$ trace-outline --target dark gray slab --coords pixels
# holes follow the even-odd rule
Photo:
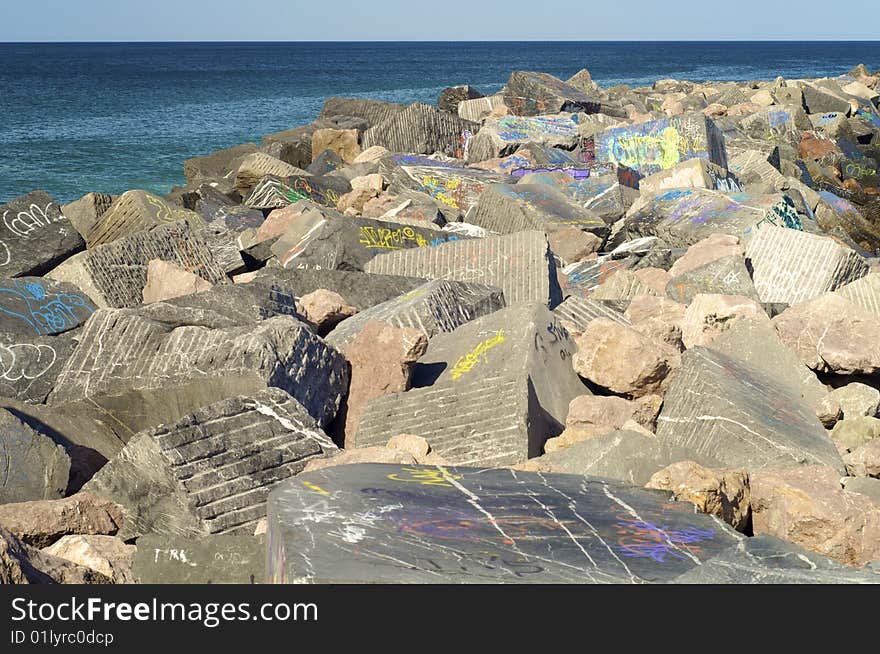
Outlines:
[[[211,535],[197,538],[152,534],[148,534],[136,539],[137,548],[132,565],[133,576],[142,584],[257,584],[264,583],[266,568],[266,545],[264,536]]]
[[[72,284],[41,277],[20,277],[15,279],[0,279],[0,333],[31,338],[62,333],[79,327],[89,318],[97,307],[81,290]]]
[[[34,191],[0,206],[0,274],[4,277],[35,276],[44,274],[68,257],[84,249],[85,243],[70,221],[63,215],[57,202],[44,191]]]
[[[570,85],[555,77],[546,73],[527,71],[513,71],[504,90],[505,105],[509,107],[514,115],[532,116],[565,112],[597,113],[600,109],[600,102],[598,98]]]
[[[689,304],[697,294],[713,294],[736,295],[747,297],[759,302],[761,301],[743,257],[733,255],[718,259],[674,277],[667,283],[666,294],[670,299],[683,304]]]
[[[343,178],[327,175],[280,177],[272,175],[265,175],[242,201],[244,206],[264,211],[284,207],[302,200],[308,200],[324,207],[335,208],[342,196],[351,190],[350,184]]]
[[[0,397],[16,399],[31,403],[43,403],[54,386],[55,380],[78,343],[71,334],[52,336],[27,336],[18,334],[0,333]]]
[[[411,153],[432,154],[438,151],[450,156],[462,157],[466,151],[466,145],[471,136],[479,131],[480,125],[426,104],[414,103],[387,119],[370,128],[363,134],[362,145],[364,149],[377,145],[382,146],[395,153]]]
[[[63,447],[57,444],[51,439],[33,429],[4,408],[0,413],[0,470],[5,471],[0,480],[0,504],[36,500],[57,499],[63,496],[68,484],[70,467],[70,460]]]

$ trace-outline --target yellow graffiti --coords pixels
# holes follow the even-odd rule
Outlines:
[[[481,360],[486,360],[486,352],[505,341],[503,329],[498,331],[496,335],[482,341],[469,353],[459,358],[453,368],[451,374],[451,379],[456,380],[466,373],[470,372]]]
[[[173,222],[177,220],[189,220],[193,217],[194,213],[183,209],[176,209],[171,207],[166,203],[159,199],[149,194],[144,194],[148,203],[157,208],[156,219],[161,222]]]
[[[455,209],[460,208],[456,197],[450,195],[447,191],[455,192],[461,185],[461,178],[456,178],[448,179],[441,185],[436,177],[425,175],[422,179],[422,186],[419,190],[425,192],[449,207]]]
[[[418,247],[423,247],[429,245],[428,241],[411,227],[404,227],[396,229],[384,228],[375,228],[371,226],[361,226],[360,231],[361,238],[358,241],[368,249],[386,249],[397,250],[403,248],[409,240]]]
[[[302,481],[303,486],[313,491],[326,496],[330,495],[330,493],[319,486],[307,481]]]
[[[402,468],[401,472],[406,474],[406,476],[401,476],[396,473],[389,474],[386,478],[390,480],[408,483],[417,483],[421,485],[452,487],[451,481],[461,479],[462,475],[451,475],[446,468],[441,466],[435,469],[434,468],[424,469]]]
[[[628,166],[635,166],[646,163],[654,163],[659,165],[661,169],[668,169],[678,164],[688,152],[704,149],[705,145],[702,138],[690,139],[674,127],[670,126],[658,133],[640,134],[624,134],[616,137],[609,147],[609,157],[612,162]]]

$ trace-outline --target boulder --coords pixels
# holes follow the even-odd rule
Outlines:
[[[480,162],[499,157],[505,157],[514,153],[522,146],[531,143],[570,150],[575,147],[579,139],[578,125],[569,114],[527,117],[519,116],[504,116],[486,121],[480,131],[472,139],[468,147],[467,158],[469,162]],[[525,160],[521,163],[531,163]]]
[[[54,386],[58,375],[78,343],[74,336],[76,329],[60,335],[44,336],[29,336],[6,332],[0,334],[0,397],[11,398],[34,404],[43,403]]]
[[[439,333],[450,332],[467,322],[505,307],[503,294],[498,288],[484,285],[433,279],[403,295],[366,309],[357,316],[349,319],[332,331],[325,339],[329,344],[341,350],[360,334],[368,322],[375,320],[400,328],[412,327],[417,329],[430,338]]]
[[[871,477],[875,478],[880,477],[880,439],[875,438],[850,452],[843,455],[843,458],[848,475],[858,477]]]
[[[214,286],[206,280],[172,263],[157,258],[148,262],[146,283],[143,290],[143,303],[156,302],[205,291],[210,289]]]
[[[662,404],[662,398],[656,395],[648,395],[633,401],[618,397],[585,395],[576,398],[570,403],[565,425],[565,431],[559,436],[548,440],[543,451],[549,453],[568,447],[577,442],[621,429],[632,422],[650,432],[654,429],[656,418]]]
[[[139,190],[131,190],[120,195],[100,217],[86,236],[86,243],[90,249],[116,241],[124,237],[148,230],[159,225],[181,221],[194,228],[204,226],[205,220],[197,213],[180,207],[152,194]]]
[[[848,115],[852,112],[852,108],[848,100],[828,90],[809,84],[803,84],[801,88],[803,95],[803,104],[809,114],[821,114],[831,112],[836,112]]]
[[[265,584],[266,548],[265,538],[251,535],[210,534],[196,537],[172,534],[147,534],[137,539],[137,550],[132,561],[132,576],[141,584]]]
[[[842,471],[843,466],[835,447],[816,417],[811,405],[805,401],[787,384],[779,381],[762,369],[708,348],[696,347],[683,353],[681,366],[671,380],[657,424],[657,441],[689,451],[689,455],[680,460],[692,460],[706,467],[744,467],[751,471],[764,467],[797,466],[807,464],[828,465]]]
[[[327,118],[335,116],[344,116],[360,118],[365,121],[368,126],[372,127],[389,119],[406,109],[407,105],[397,103],[361,98],[349,98],[333,96],[327,99],[322,107],[319,118]]]
[[[256,152],[246,156],[241,162],[235,174],[234,183],[236,192],[243,197],[247,196],[262,179],[268,175],[282,178],[296,176],[307,176],[308,174],[303,170],[286,162],[262,152]]]
[[[118,196],[101,193],[89,192],[77,200],[61,206],[61,212],[70,222],[78,233],[84,237],[90,233],[100,218],[112,204]]]
[[[102,574],[116,584],[127,584],[134,583],[135,579],[132,573],[132,563],[137,547],[126,543],[118,537],[105,535],[66,535],[49,547],[45,548],[42,552],[60,558]]]
[[[110,579],[90,569],[26,546],[0,524],[0,584],[53,584],[58,583],[81,584],[102,584],[111,583]]]
[[[632,271],[624,269],[618,271],[595,287],[590,294],[591,299],[603,301],[627,301],[639,295],[657,295],[658,291],[654,287],[643,281],[642,276]]]
[[[205,183],[213,183],[218,184],[228,190],[232,190],[233,180],[235,173],[242,159],[258,150],[258,146],[252,142],[238,145],[203,156],[190,158],[184,161],[184,173],[188,186],[193,187]]]
[[[654,474],[645,487],[672,492],[677,501],[691,502],[700,512],[714,515],[730,525],[738,531],[744,532],[750,528],[751,516],[749,476],[745,469],[717,470],[708,469],[692,461],[682,461],[671,465]]]
[[[682,342],[682,327],[684,320],[686,307],[667,298],[644,294],[633,297],[624,314],[631,324],[632,328],[653,340],[665,343],[678,350],[683,350],[684,346]]]
[[[767,534],[779,537],[848,565],[861,566],[880,557],[880,506],[864,495],[844,490],[841,486],[839,473],[833,468],[813,465],[799,468],[769,469],[750,472],[753,527],[755,534]]]
[[[312,136],[312,156],[313,162],[323,150],[330,150],[334,152],[347,164],[353,163],[361,151],[358,141],[358,129],[334,129],[326,128],[316,130]]]
[[[458,107],[461,102],[466,100],[470,100],[483,97],[481,93],[469,85],[457,85],[459,86],[447,87],[440,92],[437,104],[439,109],[453,113],[458,115]]]
[[[727,192],[739,192],[743,190],[739,181],[735,175],[703,158],[693,158],[684,161],[670,168],[664,169],[640,179],[638,187],[640,192],[643,196],[656,195],[668,190],[686,188],[702,188]]]
[[[682,324],[682,342],[687,349],[699,345],[708,345],[716,337],[741,320],[769,322],[769,318],[762,307],[752,299],[743,296],[712,294],[699,294],[694,296],[686,310]]]
[[[651,339],[630,327],[626,327],[607,319],[600,318],[589,323],[583,333],[577,340],[578,350],[573,359],[574,370],[582,377],[597,385],[614,393],[638,397],[664,391],[666,384],[666,378],[680,363],[680,354],[669,346]]]
[[[84,249],[85,243],[70,221],[65,217],[55,200],[44,191],[34,191],[0,206],[2,221],[0,225],[0,275],[8,278],[43,275],[68,257]]]
[[[834,294],[842,297],[864,310],[880,319],[880,274],[873,272],[869,272],[868,274],[835,290]]]
[[[433,279],[445,279],[463,282],[474,282],[502,288],[507,305],[541,302],[552,307],[561,302],[561,293],[556,276],[555,264],[551,258],[545,234],[538,231],[523,231],[508,235],[443,243],[430,248],[414,248],[401,250],[374,258],[363,267],[366,272],[390,275],[402,275]]]
[[[588,324],[596,318],[606,318],[625,326],[630,326],[630,322],[623,312],[616,307],[617,303],[594,300],[572,295],[556,307],[553,312],[573,337],[582,334]]]
[[[21,277],[13,279],[0,279],[0,332],[15,340],[60,334],[78,328],[84,324],[96,309],[95,304],[78,288],[73,284],[40,277]]]
[[[341,450],[333,456],[321,459],[315,459],[308,462],[303,472],[311,472],[331,467],[365,463],[390,464],[412,465],[418,463],[415,457],[410,453],[394,448],[383,446],[372,446]]]
[[[407,391],[410,387],[413,365],[427,350],[429,338],[420,330],[409,327],[397,327],[378,320],[370,320],[345,348],[343,352],[351,367],[351,380],[345,407],[339,419],[344,426],[344,448],[356,448],[358,424],[365,407],[372,400],[381,396]]]
[[[586,390],[570,366],[574,343],[552,314],[544,306],[532,304],[512,306],[468,322],[447,334],[438,334],[431,339],[426,353],[415,366],[411,391],[379,397],[369,403],[359,423],[358,446],[385,445],[390,437],[402,432],[425,438],[437,454],[453,464],[475,463],[497,465],[517,464],[540,453],[546,439],[561,433],[570,401]]]
[[[66,498],[19,502],[0,505],[0,524],[11,531],[17,538],[29,545],[39,548],[47,547],[64,536],[71,535],[115,535],[122,525],[123,519],[121,509],[111,502],[88,493],[77,493]]]
[[[532,116],[565,112],[597,113],[600,108],[600,103],[595,95],[589,94],[547,73],[524,71],[516,71],[511,74],[503,92],[505,105],[509,107],[513,113],[519,116]]]
[[[682,274],[670,278],[664,289],[665,294],[678,303],[689,304],[698,296],[707,294],[744,297],[748,298],[758,303],[760,299],[745,262],[741,256],[735,255],[716,259],[706,264],[689,270]]]
[[[834,293],[826,293],[813,299],[790,307],[777,316],[772,321],[782,341],[793,350],[808,367],[819,372],[827,372],[839,374],[876,374],[880,368],[880,320],[857,305]]]
[[[308,176],[301,173],[286,177],[267,175],[261,178],[243,200],[243,205],[249,208],[263,211],[280,208],[303,200],[307,200],[323,207],[335,208],[342,196],[352,190],[349,181],[343,177],[321,174]]]
[[[863,416],[876,417],[880,409],[880,393],[877,389],[858,382],[854,382],[833,390],[829,395],[842,411],[844,419]]]
[[[835,424],[830,436],[841,452],[852,452],[880,436],[880,419],[868,416],[854,416],[841,420]]]
[[[469,139],[480,130],[480,125],[425,104],[414,103],[363,133],[362,147],[367,148],[377,145],[385,147],[392,152],[431,154],[437,152],[459,157],[465,154]]]
[[[548,234],[548,242],[552,253],[565,264],[579,262],[600,249],[604,240],[590,232],[582,230],[575,226],[569,226]]]
[[[83,490],[111,500],[122,507],[125,520],[118,536],[126,540],[148,533],[188,536],[228,533],[252,533],[256,522],[265,515],[265,499],[270,489],[279,482],[300,472],[309,460],[335,452],[336,448],[314,420],[297,401],[279,389],[267,389],[250,397],[240,396],[228,398],[199,410],[179,420],[140,432],[127,443],[124,449],[87,483]]]
[[[721,233],[716,233],[710,235],[687,248],[686,252],[672,264],[668,272],[673,277],[677,277],[719,259],[737,256],[741,258],[745,258],[745,249],[740,243],[738,237]]]
[[[4,504],[37,500],[48,500],[62,497],[68,485],[70,466],[70,459],[63,446],[55,443],[52,439],[37,432],[8,410],[4,409],[0,411],[0,469],[5,471],[0,488],[0,503]]]
[[[314,327],[317,333],[323,336],[330,332],[339,322],[356,314],[358,309],[347,304],[340,294],[324,289],[319,289],[299,298],[298,308],[302,313],[305,320]]]
[[[463,100],[457,104],[457,115],[462,119],[474,122],[479,122],[493,115],[506,115],[506,107],[504,104],[504,97],[501,93],[485,97],[467,100]]]

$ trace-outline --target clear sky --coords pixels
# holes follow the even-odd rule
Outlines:
[[[274,41],[333,40],[743,40],[880,40],[880,8],[876,0],[417,0],[1,0],[0,41],[55,41],[270,40]]]

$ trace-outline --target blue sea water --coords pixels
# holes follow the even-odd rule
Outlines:
[[[182,160],[247,141],[258,141],[262,135],[310,122],[329,95],[362,96],[401,102],[435,102],[442,87],[469,82],[486,94],[500,89],[512,70],[540,70],[565,78],[586,67],[601,85],[642,85],[667,77],[696,80],[749,80],[839,75],[864,62],[872,70],[880,68],[880,42],[642,42],[247,43],[0,44],[0,203],[40,187],[64,203],[89,191],[118,193],[135,187],[163,194],[183,181]]]

